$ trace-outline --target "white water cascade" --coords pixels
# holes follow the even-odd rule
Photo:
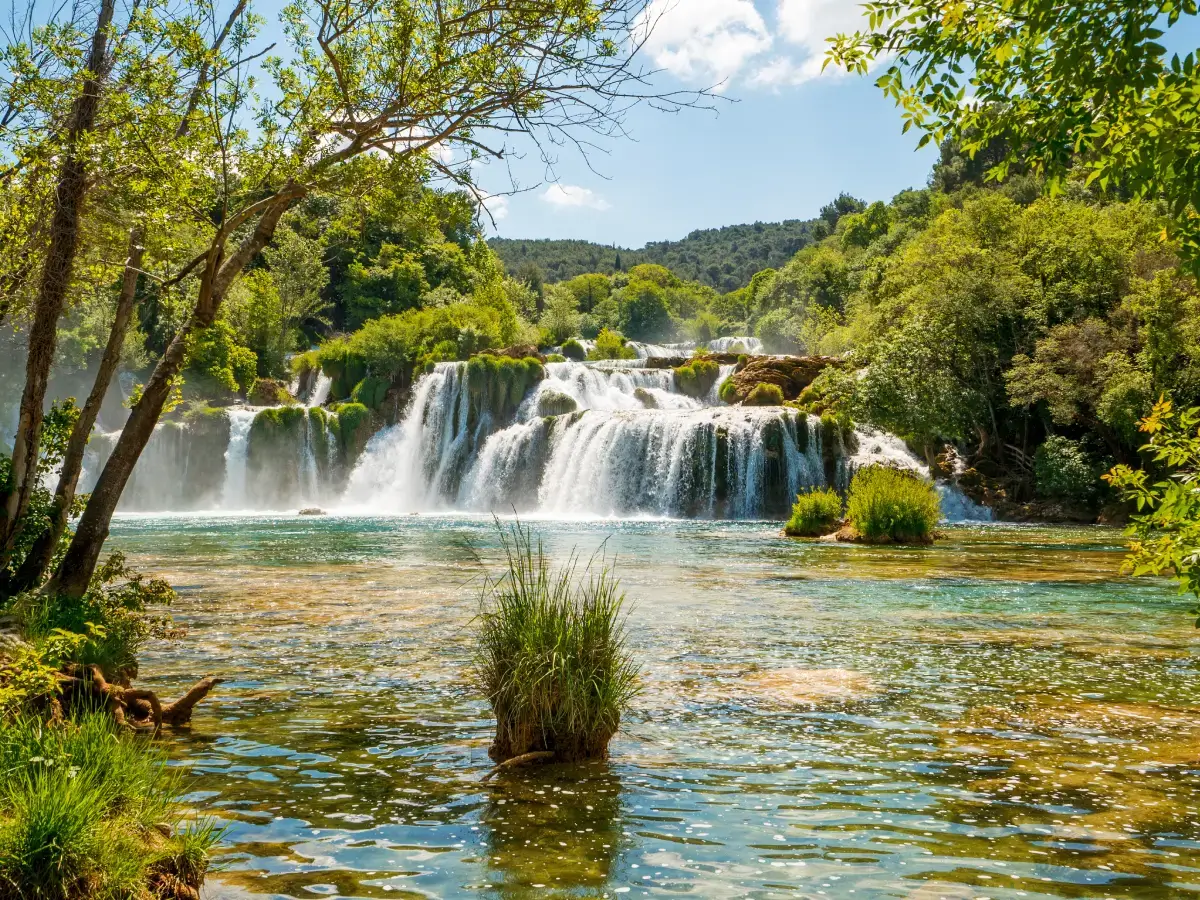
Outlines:
[[[598,364],[550,363],[546,376],[524,400],[511,423],[494,423],[487,413],[476,411],[467,366],[446,362],[420,380],[405,419],[373,438],[348,483],[344,504],[385,514],[440,510],[525,511],[557,516],[656,516],[747,517],[780,514],[801,487],[825,483],[819,423],[790,410],[717,407],[714,389],[702,400],[677,392],[670,369],[635,369]],[[538,414],[549,399],[560,405],[566,396],[577,410],[549,417]]]
[[[222,490],[221,507],[226,510],[240,510],[250,508],[247,495],[247,480],[249,441],[250,431],[257,411],[249,408],[230,408],[228,412],[230,427],[229,441],[225,454],[225,476]]]

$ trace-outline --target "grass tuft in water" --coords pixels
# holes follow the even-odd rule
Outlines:
[[[488,753],[498,763],[530,752],[551,751],[560,762],[607,758],[608,745],[638,687],[638,671],[625,647],[625,599],[610,564],[602,559],[598,567],[589,562],[577,576],[578,561],[574,554],[565,566],[552,572],[540,541],[535,544],[531,532],[518,523],[500,531],[507,564],[505,575],[485,586],[481,607],[476,666],[477,681],[491,704],[497,720],[495,739]]]
[[[842,518],[842,500],[834,490],[827,488],[811,490],[798,495],[789,520],[786,524],[784,531],[788,536],[801,537],[818,537],[829,534],[836,529]]]
[[[0,732],[0,899],[5,900],[73,900],[77,898],[128,898],[188,895],[176,889],[180,884],[197,889],[207,866],[208,851],[221,836],[211,825],[201,823],[186,831],[178,828],[184,809],[175,799],[183,792],[179,773],[167,766],[165,756],[145,745],[145,739],[117,731],[107,713],[97,712],[72,721],[49,724],[35,717],[7,720]]]
[[[934,486],[927,480],[911,472],[881,465],[872,465],[858,471],[853,478],[848,492],[847,515],[849,523],[860,538],[870,542],[930,543],[940,518],[940,500]]]

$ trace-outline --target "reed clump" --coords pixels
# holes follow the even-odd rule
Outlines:
[[[940,499],[933,484],[915,473],[882,465],[872,465],[858,471],[853,478],[848,492],[847,511],[848,524],[856,539],[877,543],[932,543],[940,516]]]
[[[573,762],[606,758],[610,741],[638,688],[638,671],[626,647],[625,598],[608,560],[592,561],[581,568],[575,555],[561,568],[552,570],[539,540],[536,545],[530,531],[518,524],[500,532],[507,566],[502,577],[487,584],[482,597],[475,671],[478,682],[496,716],[496,735],[488,753],[497,764],[533,753],[549,753],[555,761]]]
[[[839,495],[831,488],[821,488],[799,494],[793,507],[791,516],[784,529],[786,535],[796,537],[820,537],[831,533],[836,530],[842,519],[843,504]]]

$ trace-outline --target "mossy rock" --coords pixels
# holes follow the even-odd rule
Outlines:
[[[248,395],[248,402],[254,406],[277,406],[297,403],[296,399],[290,392],[287,385],[281,381],[273,379],[259,378],[254,383]]]
[[[684,365],[673,369],[674,378],[676,389],[688,396],[698,399],[702,399],[708,395],[719,376],[720,368],[716,362],[699,357]]]
[[[538,396],[537,400],[538,416],[554,416],[568,414],[576,411],[578,407],[577,401],[569,395],[558,391],[544,390]]]
[[[751,390],[744,401],[744,405],[755,406],[781,406],[784,401],[784,393],[778,385],[766,383],[759,383]]]
[[[577,340],[570,339],[562,345],[561,351],[563,356],[572,361],[584,361],[587,357],[587,352]]]
[[[352,468],[365,447],[373,432],[373,421],[371,413],[362,403],[346,403],[338,405],[333,411],[334,415],[329,418],[329,430],[338,443],[339,457],[347,471]]]
[[[659,405],[658,400],[650,390],[642,387],[637,387],[634,392],[634,396],[642,405],[645,409],[658,409]]]
[[[524,399],[529,390],[545,377],[545,370],[541,360],[536,357],[517,358],[487,354],[480,354],[471,358],[467,365],[468,391],[472,402],[471,415],[473,420],[488,414],[498,423],[508,421]]]
[[[375,376],[367,376],[354,387],[351,396],[352,401],[373,410],[378,410],[383,406],[392,383],[389,379],[382,378]]]

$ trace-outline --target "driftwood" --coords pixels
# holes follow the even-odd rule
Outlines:
[[[553,760],[557,755],[555,751],[543,750],[523,754],[507,759],[495,766],[484,775],[481,781],[488,781],[502,770],[530,765],[539,762],[547,762]]]
[[[63,709],[83,704],[89,704],[106,709],[118,724],[140,731],[159,732],[164,724],[176,726],[186,724],[190,721],[193,709],[222,679],[211,676],[202,679],[175,701],[163,704],[153,691],[110,683],[97,665],[79,666],[71,663],[58,676],[62,700],[55,700],[55,715],[61,715]]]

